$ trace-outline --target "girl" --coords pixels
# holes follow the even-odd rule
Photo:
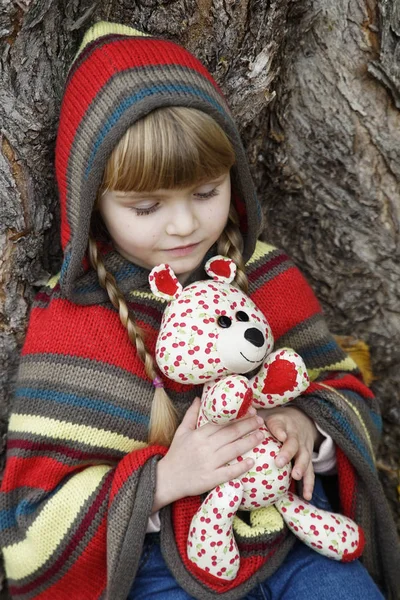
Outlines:
[[[325,471],[336,464],[335,453],[321,449],[335,443],[341,509],[363,526],[367,540],[364,561],[373,576],[395,595],[398,563],[394,528],[373,463],[380,423],[374,398],[360,380],[356,365],[341,352],[328,332],[317,301],[300,273],[283,253],[257,241],[261,216],[241,141],[223,97],[209,73],[192,55],[172,42],[150,37],[125,26],[99,23],[87,32],[69,74],[61,112],[56,152],[56,167],[61,203],[64,258],[61,272],[35,299],[21,361],[15,405],[10,419],[7,463],[1,489],[2,545],[12,598],[50,600],[139,599],[152,597],[164,599],[313,598],[383,598],[361,563],[341,564],[324,558],[295,542],[273,508],[253,512],[248,521],[237,519],[236,534],[242,559],[239,574],[232,583],[208,577],[188,563],[185,551],[189,523],[205,491],[248,470],[250,464],[224,465],[256,444],[260,417],[284,444],[276,460],[282,465],[294,459],[294,479],[302,480],[304,498],[312,497],[314,478],[311,456],[315,445],[315,469]],[[293,406],[250,414],[228,426],[207,425],[195,431],[201,389],[163,381],[171,400],[163,392],[152,355],[164,305],[151,294],[147,279],[150,268],[167,261],[184,284],[204,276],[203,263],[214,252],[232,257],[238,265],[236,284],[249,293],[271,323],[277,345],[292,345],[305,359],[313,380],[311,388]],[[320,487],[315,502],[325,502]]]

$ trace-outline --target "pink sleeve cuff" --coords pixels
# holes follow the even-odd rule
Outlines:
[[[146,532],[147,533],[152,533],[159,532],[161,527],[159,513],[158,511],[149,516]]]
[[[315,474],[323,474],[327,475],[336,473],[336,458],[335,445],[331,437],[315,423],[317,430],[325,437],[320,446],[318,452],[313,452],[312,461]]]

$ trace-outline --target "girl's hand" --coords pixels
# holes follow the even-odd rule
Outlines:
[[[303,477],[303,496],[305,500],[311,500],[314,486],[315,477],[312,462],[312,456],[313,450],[317,448],[322,440],[322,436],[318,431],[313,421],[299,408],[292,406],[287,406],[268,409],[262,409],[258,410],[258,414],[263,417],[268,430],[283,444],[274,461],[279,468],[288,463],[294,458],[294,463],[292,473],[292,477],[296,480],[301,480]]]
[[[239,477],[251,468],[254,464],[254,459],[248,459],[228,466],[225,464],[255,447],[266,436],[257,429],[264,424],[263,418],[257,416],[255,408],[250,408],[248,414],[244,417],[224,425],[219,425],[208,423],[196,430],[196,425],[201,401],[197,397],[187,411],[180,425],[177,430],[167,453],[157,464],[157,480],[152,513],[180,498],[201,494],[210,490],[220,484]]]

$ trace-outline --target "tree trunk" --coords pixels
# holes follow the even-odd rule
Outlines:
[[[143,0],[135,2],[80,0],[2,0],[0,23],[1,86],[0,91],[0,343],[1,376],[0,419],[3,455],[6,425],[19,349],[23,341],[29,307],[37,287],[59,268],[58,213],[53,164],[53,154],[57,120],[66,73],[85,29],[95,20],[119,21],[182,43],[207,65],[227,96],[245,140],[252,169],[267,214],[266,238],[286,249],[309,279],[326,310],[332,332],[360,337],[370,345],[376,379],[373,386],[380,399],[384,418],[384,438],[380,457],[384,487],[400,522],[396,488],[400,441],[399,373],[400,355],[400,245],[399,241],[400,119],[400,0],[313,0]]]

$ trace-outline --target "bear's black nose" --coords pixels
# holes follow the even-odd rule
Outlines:
[[[263,335],[258,329],[254,328],[250,328],[248,329],[247,329],[244,335],[245,339],[257,347],[262,347],[264,343],[264,337]]]

